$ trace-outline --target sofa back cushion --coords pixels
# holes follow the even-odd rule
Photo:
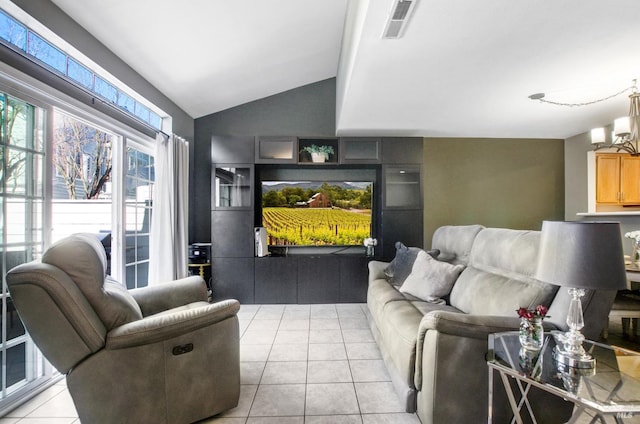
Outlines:
[[[477,235],[484,227],[480,225],[467,225],[465,226],[443,226],[438,228],[434,233],[432,239],[432,249],[438,249],[440,253],[437,259],[443,261],[458,265],[458,264],[467,265],[472,246]]]
[[[467,266],[456,281],[450,296],[450,304],[466,313],[483,315],[516,316],[516,310],[521,307],[532,308],[540,304],[549,306],[554,297],[558,287],[534,279],[537,262],[540,232],[493,228],[486,228],[478,233],[473,243]]]

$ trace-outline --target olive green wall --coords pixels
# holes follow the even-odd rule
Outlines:
[[[490,227],[540,230],[542,220],[564,220],[564,141],[544,139],[481,139],[425,138],[423,151],[424,219],[424,245],[429,246],[435,229],[443,225],[481,224]]]

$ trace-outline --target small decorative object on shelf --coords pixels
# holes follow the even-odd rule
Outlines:
[[[530,310],[523,307],[518,309],[517,312],[521,320],[519,328],[519,339],[521,346],[525,349],[535,351],[539,351],[542,347],[544,339],[544,330],[542,324],[542,320],[546,315],[548,310],[546,306],[542,305],[538,305],[535,309]]]
[[[375,246],[377,246],[377,239],[375,238],[366,238],[363,243],[366,248],[366,256],[369,257],[373,257],[375,253]]]
[[[630,258],[633,263],[640,264],[640,230],[634,230],[636,231],[627,232],[625,235],[626,238],[630,238],[632,241],[632,249],[631,253]]]
[[[322,145],[320,146],[313,144],[305,147],[301,151],[305,151],[311,155],[312,162],[317,163],[321,163],[329,160],[329,155],[334,155],[334,150],[332,146],[326,145]]]

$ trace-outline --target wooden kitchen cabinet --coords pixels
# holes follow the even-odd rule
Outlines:
[[[640,205],[640,157],[623,154],[596,154],[596,202],[602,204],[625,205]]]

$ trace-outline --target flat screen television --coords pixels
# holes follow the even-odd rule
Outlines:
[[[262,197],[262,224],[267,230],[268,245],[273,246],[362,246],[365,238],[371,237],[373,183],[368,181],[261,181]]]

